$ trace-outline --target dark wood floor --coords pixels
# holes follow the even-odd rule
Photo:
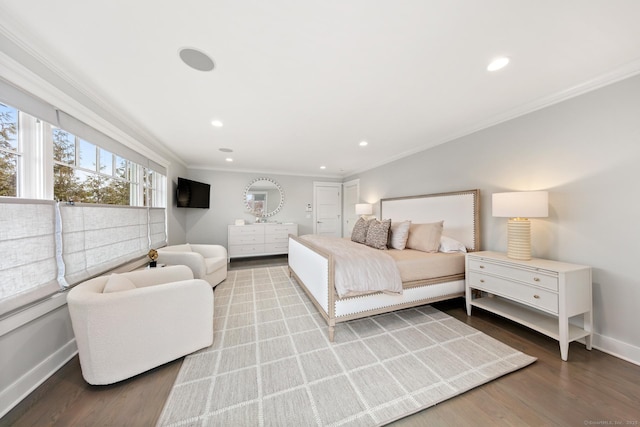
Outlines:
[[[471,318],[465,314],[463,299],[433,305],[439,309],[481,331],[521,351],[538,358],[534,364],[416,414],[398,421],[394,425],[406,427],[419,426],[491,426],[495,425],[536,426],[640,425],[640,367],[596,350],[588,351],[579,343],[571,343],[568,362],[561,362],[558,342],[511,322],[476,309]],[[82,378],[77,355],[15,408],[0,420],[0,426],[154,426],[182,363],[180,359],[120,383],[108,386],[89,386]],[[267,265],[287,264],[281,256],[265,260],[232,261],[230,269],[252,268]]]

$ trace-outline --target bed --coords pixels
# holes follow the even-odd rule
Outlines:
[[[453,273],[448,270],[441,275],[429,275],[401,273],[401,293],[377,291],[359,295],[339,297],[335,284],[342,279],[336,277],[336,255],[313,240],[305,239],[305,236],[289,236],[289,246],[288,265],[290,274],[305,291],[327,323],[330,342],[334,340],[335,326],[338,323],[457,297],[464,296],[464,254],[432,254],[431,260],[438,257],[461,257],[462,268]],[[479,250],[480,244],[479,221],[479,190],[463,191],[384,199],[380,200],[380,217],[394,221],[409,221],[413,224],[423,224],[443,221],[442,235],[461,243],[468,252]],[[390,254],[396,252],[391,257],[396,261],[408,258],[410,262],[421,264],[420,255],[398,250],[383,251],[369,248],[374,251]],[[460,265],[460,260],[452,263]],[[349,239],[333,238],[339,240]]]

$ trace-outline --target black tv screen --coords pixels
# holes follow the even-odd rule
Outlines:
[[[210,206],[210,184],[203,183],[183,178],[178,177],[177,194],[177,207],[200,208],[208,209]]]

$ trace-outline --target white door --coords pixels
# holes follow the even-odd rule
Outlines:
[[[355,180],[344,183],[344,200],[343,205],[344,209],[343,214],[343,237],[350,237],[354,226],[358,218],[355,212],[355,206],[359,200],[359,180]]]
[[[341,193],[342,189],[342,184],[338,183],[328,183],[314,182],[314,202],[315,206],[314,215],[314,234],[340,237],[342,233],[341,221],[342,201]]]

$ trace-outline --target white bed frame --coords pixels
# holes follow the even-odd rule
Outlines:
[[[407,282],[403,282],[403,295],[388,295],[380,292],[362,296],[341,298],[337,296],[334,283],[334,260],[332,255],[290,234],[288,262],[290,273],[307,293],[328,324],[330,341],[334,340],[335,326],[338,323],[457,297],[464,295],[464,274],[435,279]],[[380,216],[385,219],[390,218],[394,221],[410,220],[414,223],[428,223],[444,220],[443,234],[464,243],[468,251],[478,251],[480,246],[479,221],[479,190],[464,191],[385,199],[380,200]]]

